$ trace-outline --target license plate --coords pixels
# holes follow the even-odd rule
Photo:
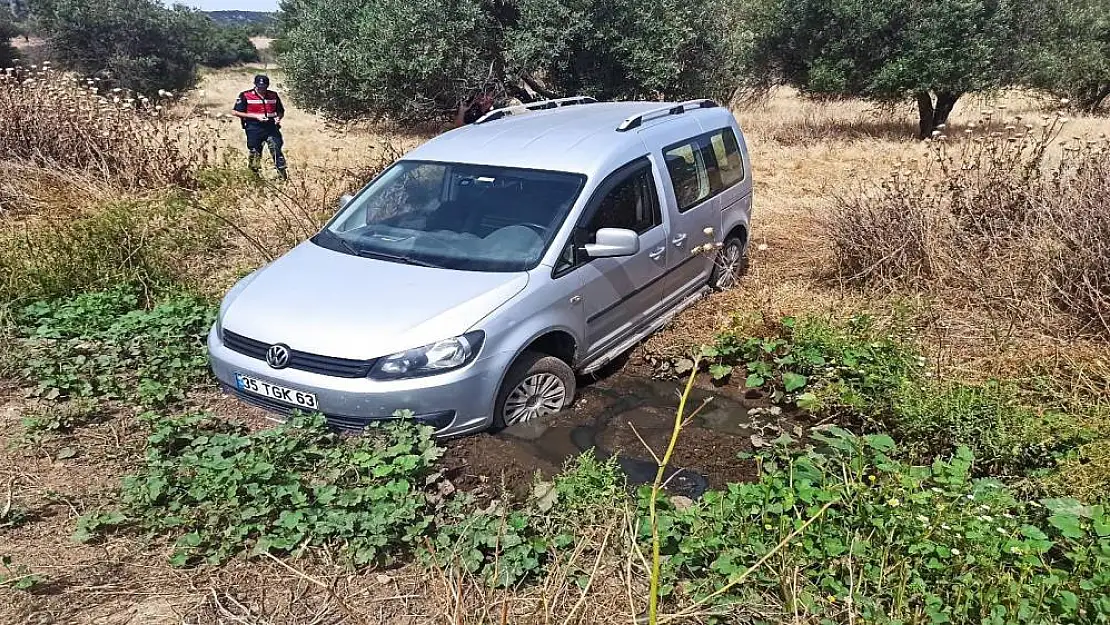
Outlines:
[[[313,410],[317,409],[318,405],[316,395],[314,394],[273,384],[243,374],[235,373],[237,388],[241,391],[259,395],[294,406]]]

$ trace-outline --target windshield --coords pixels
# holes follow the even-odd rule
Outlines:
[[[397,262],[454,269],[499,272],[524,271],[536,267],[585,183],[584,175],[466,164],[400,161],[383,174],[346,206],[313,241],[335,251]]]

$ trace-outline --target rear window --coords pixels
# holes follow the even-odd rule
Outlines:
[[[743,159],[740,153],[738,141],[732,128],[724,128],[669,146],[663,153],[680,213],[684,212],[717,194],[743,181],[745,176]]]

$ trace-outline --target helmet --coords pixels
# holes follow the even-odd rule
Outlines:
[[[269,77],[263,74],[259,74],[254,77],[253,82],[256,87],[260,87],[265,88],[269,86],[270,82]]]

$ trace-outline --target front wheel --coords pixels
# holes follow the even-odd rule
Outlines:
[[[710,280],[710,285],[716,290],[725,290],[735,287],[746,273],[748,268],[748,261],[747,252],[744,240],[735,236],[731,236],[725,240],[723,247],[718,250]]]
[[[535,352],[524,352],[510,368],[497,397],[494,416],[494,428],[498,429],[553,415],[573,402],[576,386],[575,376],[571,368],[559,358]]]

